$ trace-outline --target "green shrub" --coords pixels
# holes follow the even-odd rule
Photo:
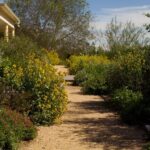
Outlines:
[[[143,65],[143,71],[142,69],[143,73],[142,71],[143,75],[143,87],[142,91],[145,98],[146,100],[148,96],[149,98],[150,89],[150,85],[149,87],[150,83],[150,77],[149,79],[150,75],[150,45],[145,51],[145,56],[144,54],[145,61]]]
[[[106,81],[107,77],[107,72],[109,68],[109,65],[107,65],[101,64],[97,65],[92,64],[90,65],[84,69],[86,71],[84,71],[85,73],[82,78],[81,78],[77,80],[78,82],[82,80],[81,85],[82,87],[82,91],[83,89],[84,93],[91,94],[103,94],[107,92],[108,92],[107,79]],[[78,75],[75,79],[78,77],[79,77]],[[84,76],[84,80],[81,79],[83,79]]]
[[[79,70],[75,76],[73,84],[76,85],[80,85],[89,78],[88,77],[89,72],[88,73],[87,69],[83,68],[85,69],[82,69],[80,72]],[[92,70],[88,70],[90,71]]]
[[[33,55],[31,55],[31,56],[27,58],[29,62],[26,62],[26,66],[17,66],[16,64],[12,64],[12,62],[4,63],[7,64],[4,68],[3,74],[4,74],[2,79],[8,91],[9,88],[9,99],[5,97],[7,105],[16,110],[23,113],[28,113],[28,114],[35,123],[42,124],[50,124],[55,122],[62,114],[66,109],[67,100],[67,96],[64,88],[65,84],[64,80],[62,76],[56,73],[56,71],[53,67],[53,66],[40,60]],[[20,95],[20,99],[18,101],[18,97],[16,97]]]
[[[0,82],[1,85],[0,90],[0,104],[8,106],[24,114],[24,113],[30,116],[30,117],[34,123],[43,124],[50,124],[55,122],[62,114],[66,110],[67,98],[65,90],[65,83],[62,75],[58,74],[51,64],[58,64],[59,60],[58,55],[54,51],[48,52],[47,50],[39,48],[36,43],[32,42],[29,38],[23,37],[16,37],[8,43],[1,41],[0,46],[0,51],[3,55],[2,58],[2,62],[0,65],[0,77],[1,75]]]
[[[74,84],[81,85],[84,92],[84,93],[91,94],[103,94],[107,92],[108,92],[107,81],[107,72],[111,63],[111,61],[106,58],[108,57],[104,56],[72,56],[70,59],[70,68],[71,72],[75,73],[75,79]]]
[[[113,64],[108,73],[108,81],[110,90],[113,91],[120,88],[124,87],[128,87],[128,88],[133,90],[134,91],[141,91],[142,87],[142,81],[143,83],[142,76],[142,70],[145,59],[144,61],[144,52],[140,51],[134,51],[133,49],[133,51],[126,53],[122,55],[121,55],[113,61]]]
[[[123,120],[127,122],[132,124],[137,123],[140,121],[140,116],[142,111],[141,104],[141,103],[143,99],[142,94],[139,92],[133,92],[133,91],[126,88],[121,89],[117,90],[116,90],[113,95],[112,100],[113,107],[116,107],[119,111]]]
[[[131,90],[135,92],[141,91],[143,96],[143,99],[139,102],[141,103],[134,106],[136,107],[132,108],[126,107],[130,109],[129,110],[123,109],[125,113],[126,113],[131,110],[130,116],[129,113],[127,115],[122,113],[123,119],[128,121],[127,122],[135,122],[136,118],[138,118],[137,120],[142,123],[150,123],[150,112],[149,87],[149,77],[150,73],[149,64],[149,50],[141,49],[143,50],[138,49],[140,50],[132,50],[121,55],[113,61],[113,65],[112,66],[109,70],[108,75],[108,82],[109,90],[112,92],[116,90],[117,89],[121,89],[124,87],[126,87]],[[117,106],[121,103],[116,103],[115,106]],[[133,106],[131,105],[130,105],[131,107]]]
[[[143,121],[147,123],[148,125],[150,122],[150,100],[149,96],[150,90],[150,47],[149,45],[146,49],[145,47],[145,55],[144,59],[145,57],[145,62],[143,66],[143,71],[142,69],[143,73],[142,71],[143,75],[143,80],[142,91],[144,99],[144,104],[145,104],[143,112]]]
[[[106,56],[90,56],[84,55],[86,56],[71,56],[68,62],[69,69],[71,74],[75,74],[79,71],[80,71],[90,64],[106,64],[110,63],[110,62]]]
[[[0,122],[0,149],[5,150],[16,150],[18,147],[18,143],[22,140],[31,140],[35,138],[37,133],[35,128],[30,120],[26,117],[16,112],[9,109],[0,109],[0,117],[1,115]]]
[[[0,41],[0,51],[3,55],[3,58],[9,58],[9,60],[11,60],[14,64],[18,63],[16,64],[22,65],[26,65],[26,59],[27,61],[26,57],[29,56],[34,53],[37,55],[35,56],[43,60],[43,62],[45,58],[44,57],[46,53],[47,52],[37,46],[37,44],[32,41],[32,40],[27,37],[23,36],[20,37],[16,37],[12,39],[8,42],[7,42],[3,40]]]

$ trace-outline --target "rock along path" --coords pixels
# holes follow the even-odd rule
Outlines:
[[[144,133],[139,129],[134,127],[130,127],[124,124],[120,121],[119,116],[105,107],[103,98],[99,96],[89,95],[83,95],[80,90],[80,87],[68,85],[66,88],[68,95],[69,99],[68,110],[62,117],[63,123],[59,125],[55,125],[48,127],[38,127],[38,135],[36,139],[30,142],[22,144],[20,150],[141,150],[144,143],[143,137]],[[62,65],[61,68],[62,71]]]

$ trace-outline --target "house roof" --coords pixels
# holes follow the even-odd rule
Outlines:
[[[0,3],[0,7],[4,13],[6,13],[18,26],[20,24],[20,20],[10,8],[6,3]]]

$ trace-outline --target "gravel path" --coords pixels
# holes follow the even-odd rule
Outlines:
[[[62,118],[63,122],[62,124],[48,127],[38,127],[38,137],[34,140],[28,143],[23,143],[20,149],[23,150],[141,150],[144,143],[143,137],[144,133],[139,129],[132,127],[130,127],[122,123],[119,118],[118,115],[108,109],[104,105],[104,99],[98,96],[88,95],[83,95],[80,91],[80,87],[77,87],[69,85],[66,88],[69,98],[68,110]]]

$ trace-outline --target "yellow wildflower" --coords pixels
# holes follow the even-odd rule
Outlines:
[[[13,64],[13,67],[16,68],[16,64]]]

